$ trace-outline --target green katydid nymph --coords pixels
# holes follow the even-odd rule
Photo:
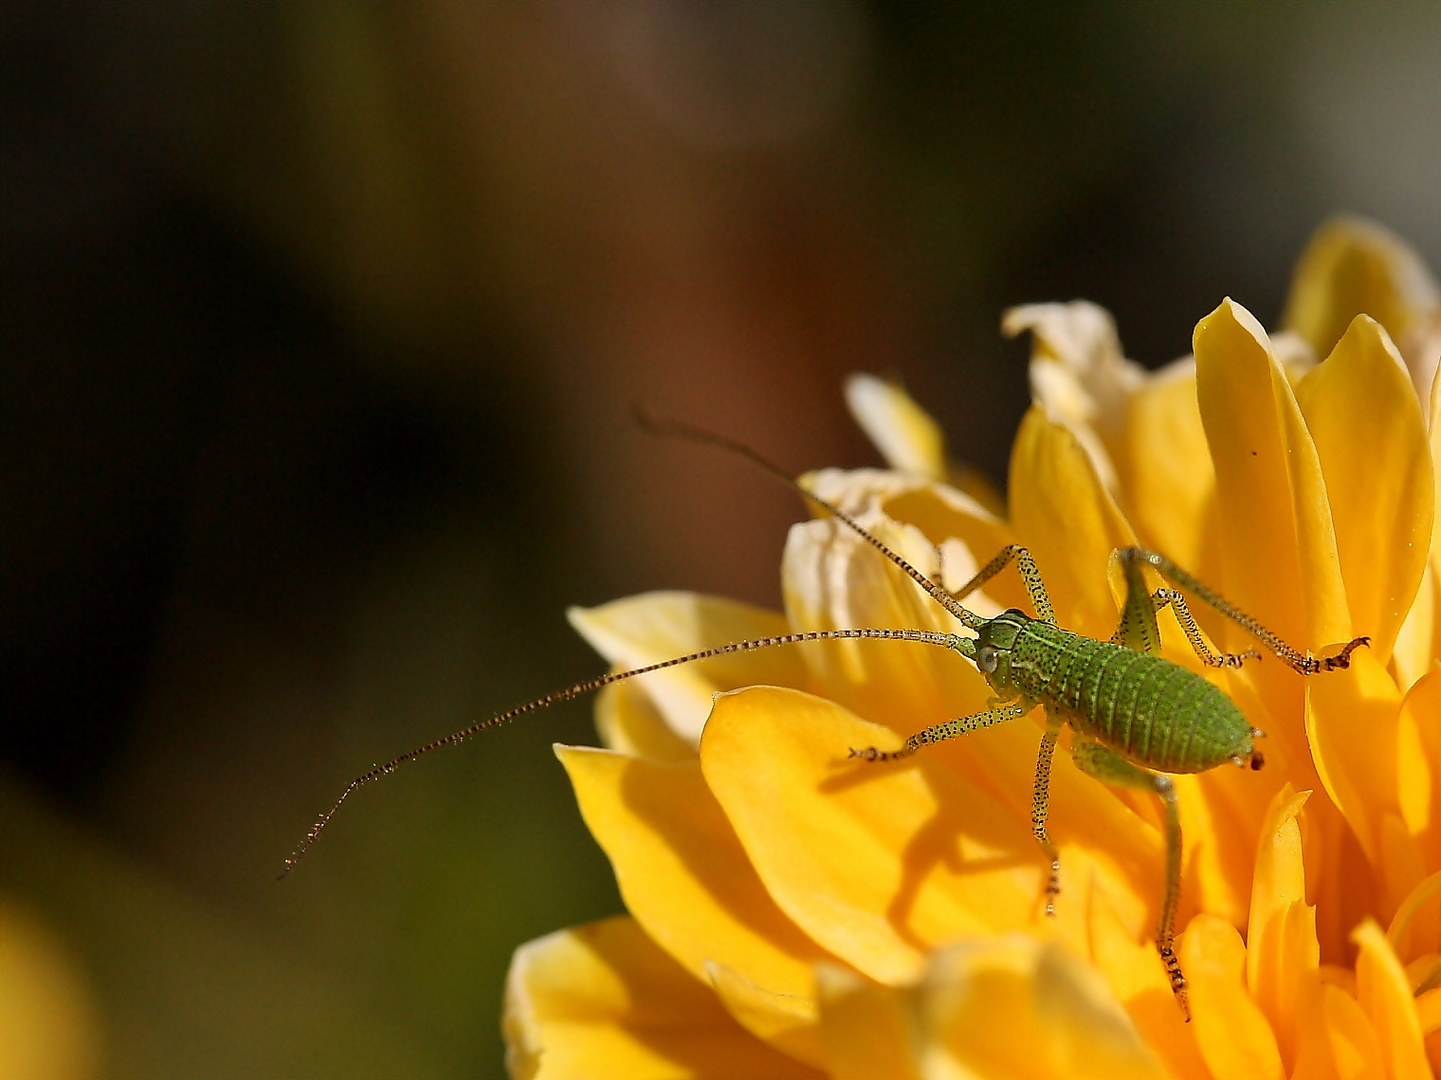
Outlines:
[[[822,499],[749,448],[730,439],[683,424],[641,418],[641,425],[653,433],[715,445],[747,458],[851,529],[976,636],[905,628],[863,628],[805,631],[737,642],[586,680],[496,715],[407,752],[353,779],[286,861],[281,877],[296,866],[353,791],[428,753],[514,719],[620,681],[708,658],[806,642],[865,639],[914,642],[948,649],[974,664],[996,693],[987,710],[925,728],[907,738],[901,749],[849,748],[850,756],[864,763],[881,763],[909,756],[927,746],[1021,717],[1042,706],[1046,716],[1034,776],[1031,829],[1050,863],[1044,899],[1050,916],[1060,891],[1060,860],[1047,828],[1052,759],[1060,732],[1069,726],[1072,758],[1081,771],[1112,786],[1150,791],[1160,799],[1164,819],[1165,873],[1156,931],[1156,946],[1178,1004],[1189,1021],[1186,981],[1175,952],[1175,920],[1180,892],[1182,849],[1177,795],[1170,774],[1202,773],[1227,763],[1261,769],[1264,758],[1254,743],[1262,735],[1220,688],[1199,674],[1161,657],[1157,613],[1169,607],[1204,666],[1236,668],[1259,652],[1222,653],[1210,648],[1187,604],[1185,594],[1231,620],[1303,677],[1348,666],[1351,653],[1369,640],[1359,636],[1331,655],[1316,659],[1292,647],[1160,553],[1134,547],[1116,552],[1128,588],[1117,629],[1109,640],[1098,640],[1060,628],[1032,554],[1019,544],[1006,547],[959,589],[950,591],[921,572],[838,507]],[[1036,614],[1011,609],[987,619],[960,603],[1014,562]],[[1176,588],[1148,589],[1145,566]]]

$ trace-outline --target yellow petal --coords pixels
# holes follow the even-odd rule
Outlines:
[[[719,697],[702,742],[702,764],[706,778],[772,897],[812,938],[873,978],[894,983],[916,972],[929,946],[959,936],[1033,921],[1043,895],[1039,850],[1017,817],[979,793],[970,793],[941,769],[922,760],[892,768],[847,760],[847,747],[896,746],[899,739],[887,729],[860,721],[828,700],[771,688],[756,688]]]
[[[816,971],[820,995],[822,1029],[832,1080],[923,1080],[915,1055],[918,1050],[907,1000],[902,992],[870,982],[849,970],[831,965],[820,965]]]
[[[957,944],[935,956],[920,986],[911,993],[913,1014],[919,1016],[923,1045],[920,1055],[926,1075],[1001,1078],[1036,1076],[1102,1080],[1164,1077],[1164,1069],[1099,975],[1056,944],[1045,945],[1029,937],[1012,935]]]
[[[1354,997],[1335,985],[1325,984],[1313,976],[1302,989],[1302,1007],[1299,1013],[1297,1038],[1298,1058],[1291,1080],[1386,1080],[1380,1044],[1374,1027]]]
[[[948,472],[943,434],[938,424],[898,385],[866,374],[853,374],[845,382],[846,402],[853,417],[893,470],[915,474],[943,482]]]
[[[1423,1032],[1429,1035],[1441,1031],[1441,989],[1434,989],[1424,993],[1417,998],[1417,1009]]]
[[[569,774],[586,824],[612,863],[623,900],[649,936],[696,977],[708,981],[707,961],[718,961],[771,991],[800,995],[812,994],[811,964],[827,955],[786,918],[767,894],[721,810],[703,780],[698,762],[664,764],[585,747],[557,747],[557,754]]]
[[[1297,264],[1282,325],[1303,335],[1321,356],[1329,352],[1356,315],[1364,313],[1379,321],[1406,353],[1426,334],[1441,299],[1441,292],[1418,254],[1386,228],[1364,219],[1345,217],[1328,222],[1319,228]]]
[[[1441,377],[1437,377],[1431,388],[1429,403],[1429,436],[1435,488],[1434,504],[1441,507]],[[1431,542],[1431,571],[1433,583],[1433,621],[1431,647],[1432,661],[1441,662],[1441,528],[1435,527],[1433,522]]]
[[[1434,661],[1433,644],[1437,636],[1437,612],[1438,579],[1436,571],[1437,560],[1434,555],[1427,563],[1414,601],[1398,633],[1393,650],[1393,661],[1399,685],[1404,688],[1414,685],[1430,668]],[[1433,526],[1433,537],[1437,534]]]
[[[1349,669],[1321,674],[1306,681],[1306,728],[1316,768],[1330,798],[1346,818],[1373,867],[1381,867],[1379,822],[1386,812],[1399,813],[1396,788],[1397,723],[1402,699],[1393,681],[1370,653],[1362,649],[1352,655]]]
[[[1224,580],[1218,584],[1227,598],[1296,648],[1316,650],[1352,637],[1330,514],[1318,456],[1286,378],[1259,323],[1243,308],[1228,299],[1198,324],[1194,336],[1199,404],[1216,472],[1219,543]],[[1287,718],[1301,718],[1302,680],[1280,663],[1261,663],[1250,672],[1278,725],[1266,728],[1270,738],[1285,741],[1292,761],[1304,761],[1303,731]],[[1232,627],[1227,633],[1238,647],[1254,647],[1254,642]]]
[[[1434,480],[1423,414],[1403,362],[1383,328],[1370,317],[1358,315],[1324,363],[1313,369],[1296,388],[1296,396],[1319,456],[1336,531],[1336,542],[1354,634],[1371,636],[1370,649],[1384,666],[1388,661],[1397,632],[1410,609],[1428,559],[1432,525]]]
[[[1389,943],[1398,956],[1422,954],[1433,951],[1438,944],[1436,932],[1436,912],[1434,902],[1429,904],[1441,891],[1441,870],[1419,881],[1399,905],[1386,934]],[[1419,948],[1407,943],[1414,929],[1425,945]]]
[[[782,689],[756,688],[720,696],[703,738],[701,756],[705,776],[775,902],[812,938],[868,976],[887,983],[904,980],[915,972],[930,947],[968,934],[1037,927],[1083,942],[1084,906],[1063,892],[1053,921],[1043,915],[1044,860],[1030,833],[1028,813],[963,780],[928,753],[894,764],[870,765],[847,758],[848,748],[896,747],[900,740],[888,729],[865,723],[829,701]],[[1160,871],[1156,836],[1098,785],[1058,762],[1053,834],[1061,848],[1063,881],[1082,882],[1090,872],[1126,912],[1134,934],[1153,892],[1159,892]],[[1075,810],[1078,803],[1095,808],[1089,817]],[[1089,841],[1083,848],[1073,838],[1080,834]]]
[[[1160,371],[1136,390],[1130,399],[1122,453],[1118,457],[1123,507],[1144,544],[1163,552],[1187,568],[1197,572],[1203,568],[1203,526],[1206,505],[1214,494],[1215,476],[1197,402],[1194,360],[1187,358]]]
[[[712,985],[725,1008],[746,1030],[789,1056],[820,1069],[826,1067],[826,1054],[821,1038],[818,1001],[815,997],[780,993],[762,988],[740,973],[722,964],[712,962],[706,966]]]
[[[691,976],[645,936],[632,919],[620,917],[554,933],[517,949],[508,978],[503,1023],[508,1045],[507,1064],[516,1080],[567,1080],[582,1076],[592,1080],[730,1080],[734,1078],[809,1078],[823,1075],[781,1054],[746,1032],[724,1011],[711,989]]]
[[[1296,818],[1311,793],[1293,793],[1286,784],[1273,799],[1257,852],[1246,947],[1246,982],[1252,996],[1269,1020],[1284,1064],[1294,1064],[1297,996],[1308,975],[1319,968],[1319,945],[1316,934],[1315,909],[1306,905],[1301,833]]]
[[[1206,1062],[1215,1076],[1243,1080],[1280,1080],[1284,1075],[1280,1052],[1266,1016],[1247,992],[1243,977],[1246,964],[1245,947],[1232,925],[1204,913],[1190,921],[1182,940],[1181,961],[1190,985],[1190,999],[1196,1038]]]
[[[619,600],[591,609],[573,608],[567,613],[572,626],[609,662],[627,668],[635,668],[716,646],[786,633],[790,628],[783,615],[729,600],[683,592],[654,592]],[[697,743],[715,692],[757,682],[803,686],[806,678],[804,663],[793,648],[776,648],[684,665],[642,677],[641,685],[676,733],[693,744]]]
[[[1115,629],[1118,616],[1108,577],[1109,558],[1113,549],[1134,544],[1136,538],[1097,475],[1090,459],[1068,429],[1047,419],[1041,407],[1033,406],[1022,422],[1013,448],[1010,470],[1012,524],[1019,539],[1037,559],[1059,623],[1066,628],[1093,638],[1108,639]]]
[[[1380,928],[1374,921],[1368,919],[1352,933],[1352,939],[1360,949],[1357,964],[1357,998],[1376,1029],[1390,1080],[1426,1080],[1430,1077],[1415,1000],[1403,969]]]
[[[1403,702],[1398,723],[1398,784],[1401,811],[1413,836],[1417,837],[1433,866],[1441,855],[1441,665],[1434,668],[1410,688]]]

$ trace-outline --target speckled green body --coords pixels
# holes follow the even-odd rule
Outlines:
[[[1005,698],[1018,696],[1052,707],[1077,731],[1091,736],[1140,767],[1167,773],[1195,773],[1249,758],[1253,748],[1252,727],[1244,715],[1225,693],[1201,676],[1167,660],[1126,647],[1084,637],[1011,610],[989,621],[976,639],[977,652],[988,658],[993,647],[995,664],[978,664],[992,686]]]

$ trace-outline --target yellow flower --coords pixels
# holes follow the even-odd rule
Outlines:
[[[686,665],[607,688],[596,705],[605,748],[558,747],[588,826],[611,860],[630,915],[550,935],[518,950],[510,975],[505,1023],[515,1077],[775,1077],[916,1078],[1052,1076],[1230,1078],[1427,1077],[1441,1054],[1441,849],[1441,550],[1432,528],[1441,440],[1435,356],[1441,322],[1436,287],[1412,252],[1376,226],[1343,220],[1322,230],[1298,268],[1284,332],[1273,337],[1229,299],[1196,326],[1194,355],[1151,375],[1124,359],[1110,316],[1090,304],[1036,305],[1007,313],[1005,331],[1033,333],[1033,404],[1014,442],[1006,519],[960,488],[933,422],[898,389],[862,377],[847,391],[853,410],[894,469],[818,472],[802,479],[927,574],[954,588],[1004,544],[1021,542],[1036,555],[1061,625],[1096,639],[1112,635],[1123,588],[1110,553],[1137,542],[1166,552],[1292,644],[1318,655],[1360,634],[1372,639],[1348,669],[1303,679],[1273,658],[1210,674],[1266,734],[1264,772],[1226,768],[1177,779],[1185,841],[1179,948],[1195,1022],[1185,1024],[1152,943],[1163,873],[1160,811],[1152,797],[1107,788],[1056,755],[1050,819],[1063,879],[1053,919],[1044,915],[1047,865],[1030,832],[1038,719],[1005,723],[888,766],[847,761],[848,747],[893,747],[922,726],[984,710],[991,691],[975,669],[951,653],[904,642],[827,641]],[[850,531],[826,516],[793,526],[782,561],[784,615],[688,593],[651,594],[572,614],[577,629],[619,669],[730,641],[840,626],[956,629],[944,611]],[[1020,584],[1005,574],[966,602],[983,615],[1027,603]],[[1167,656],[1201,670],[1173,619],[1161,620]],[[1255,643],[1199,611],[1205,630],[1233,652]]]

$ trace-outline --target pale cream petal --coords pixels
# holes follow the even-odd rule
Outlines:
[[[1115,490],[1117,473],[1113,464],[1121,444],[1128,398],[1145,380],[1144,368],[1124,358],[1112,317],[1101,307],[1082,300],[1069,303],[1034,304],[1010,309],[1003,315],[1002,330],[1009,337],[1030,329],[1034,336],[1030,373],[1033,399],[1053,422],[1067,426],[1091,458],[1098,477],[1109,490]]]
[[[979,560],[985,561],[1012,540],[1009,528],[991,509],[971,495],[950,485],[890,471],[824,469],[801,476],[802,486],[852,515],[880,512],[898,523],[917,526],[934,546],[952,538],[963,542]]]
[[[694,978],[651,941],[631,918],[619,917],[554,933],[518,948],[509,972],[503,1020],[509,1072],[515,1080],[684,1080],[807,1080],[824,1075],[778,1052],[748,1033],[724,1010],[710,987]]]
[[[669,725],[652,699],[638,684],[636,679],[605,686],[597,695],[595,707],[595,722],[602,744],[610,749],[636,757],[643,757],[658,761],[678,761],[695,760],[699,754],[696,745],[680,736]]]
[[[892,469],[941,481],[947,480],[948,471],[943,434],[938,424],[898,385],[866,374],[853,374],[845,381],[845,398],[852,416]]]
[[[654,592],[619,600],[591,609],[573,608],[567,613],[572,625],[608,662],[626,668],[636,668],[716,646],[784,634],[790,629],[783,615],[730,600],[685,592]],[[753,683],[806,686],[806,667],[794,648],[782,647],[689,663],[641,677],[638,685],[653,699],[670,728],[693,746],[697,743],[715,692]]]
[[[904,573],[846,526],[831,518],[796,524],[789,533],[783,558],[782,585],[788,619],[797,632],[849,628],[918,628],[951,633],[962,629],[959,623]],[[929,646],[903,642],[832,641],[807,644],[797,649],[826,695],[866,717],[910,731],[980,707],[991,692],[972,666],[957,655]],[[937,571],[937,553],[931,541],[917,527],[898,525],[874,507],[857,511],[861,524],[927,576]]]

